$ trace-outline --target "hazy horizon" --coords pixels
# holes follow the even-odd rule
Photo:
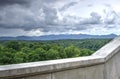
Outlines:
[[[118,0],[73,0],[0,0],[0,37],[3,36],[14,36],[12,37],[19,36],[37,36],[48,35],[71,34],[83,34],[98,35],[102,35],[113,34],[120,35],[120,8],[119,10],[120,5],[120,1]]]
[[[112,35],[112,36],[116,35],[114,36],[119,36],[119,35],[111,33],[112,34],[54,34],[42,35],[37,36],[39,35],[35,36],[34,34],[33,36],[29,35],[25,35],[15,36],[0,36],[1,37],[36,37],[49,36],[47,37],[52,36],[57,36],[55,37],[59,36],[64,35],[62,36],[68,35],[66,36],[77,35],[82,35],[87,36],[85,35],[96,36],[102,36],[106,35],[107,36]],[[73,39],[74,39],[74,38],[73,37]]]

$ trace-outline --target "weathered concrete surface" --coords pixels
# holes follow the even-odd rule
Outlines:
[[[80,68],[69,70],[58,72],[53,73],[52,76],[53,74],[53,79],[103,79],[103,77],[104,65],[96,65],[94,66],[87,67],[81,68]]]
[[[38,62],[28,63],[20,64],[10,65],[0,66],[0,75],[1,79],[3,77],[4,79],[7,78],[11,78],[15,77],[26,76],[40,74],[48,73],[49,74],[53,72],[56,72],[68,70],[72,70],[78,68],[84,67],[88,66],[86,67],[90,66],[103,63],[104,60],[102,59],[98,56],[94,57],[90,56],[86,57],[73,58],[67,59],[56,60],[46,61]]]
[[[51,79],[51,74],[45,74],[41,75],[37,75],[25,77],[19,78],[15,78],[18,79]]]
[[[104,74],[104,79],[120,79],[120,37],[118,37],[116,38],[105,46],[103,47],[95,53],[94,52],[93,56],[98,56],[98,55],[104,58],[104,63],[105,61],[104,66],[104,72],[105,76]]]
[[[19,64],[10,65],[0,66],[0,79],[120,79],[120,69],[119,71],[120,64],[120,37],[116,38],[114,40],[107,44],[99,50],[92,55],[90,56],[84,57],[72,58],[56,60],[45,61],[39,62],[35,62]]]
[[[118,52],[118,53],[113,56],[115,57],[113,57],[109,60],[107,60],[109,61],[105,63],[105,72],[106,74],[105,79],[120,79],[120,52]]]

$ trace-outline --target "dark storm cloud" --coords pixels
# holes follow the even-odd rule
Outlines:
[[[32,30],[35,29],[43,29],[41,30],[45,32],[54,31],[58,31],[58,29],[62,31],[64,31],[72,29],[74,30],[76,28],[73,28],[77,25],[74,21],[74,20],[78,20],[80,19],[73,18],[73,22],[68,20],[71,20],[72,17],[63,17],[66,18],[61,21],[58,18],[57,14],[57,10],[52,6],[50,5],[55,5],[53,4],[57,1],[55,0],[50,0],[52,1],[46,0],[40,0],[32,1],[30,4],[29,2],[30,6],[31,7],[26,7],[28,8],[21,6],[23,5],[13,5],[16,4],[26,4],[28,0],[22,0],[20,1],[14,0],[11,2],[8,0],[6,0],[2,2],[5,5],[9,5],[8,7],[4,7],[4,9],[0,11],[0,19],[1,17],[0,24],[0,28],[13,29],[22,29],[26,31]],[[77,27],[79,27],[78,31],[79,30],[87,29],[85,25],[84,27],[83,24],[94,24],[100,20],[100,18],[97,14],[93,13],[92,13],[90,18],[86,19],[85,19],[78,24],[82,25]],[[71,2],[67,4],[62,7],[62,10],[64,10],[78,3],[76,2]]]
[[[78,25],[83,25],[81,26],[85,25],[83,26],[88,25],[92,25],[101,24],[102,22],[101,17],[98,13],[94,12],[92,12],[91,14],[90,12],[90,17],[88,18],[81,18],[83,19],[79,21]]]
[[[32,4],[33,3],[29,4],[32,6],[30,8],[26,8],[19,5],[15,5],[7,7],[6,6],[4,10],[0,12],[0,17],[2,17],[1,21],[0,22],[0,28],[12,29],[16,29],[18,28],[23,30],[28,31],[35,29],[43,29],[41,30],[45,32],[54,31],[58,31],[58,29],[62,31],[65,30],[63,31],[70,29],[71,29],[71,23],[64,22],[66,23],[63,22],[65,21],[59,21],[57,14],[57,10],[53,7],[52,8],[51,3],[55,2],[55,0],[52,1],[52,2],[48,0],[44,1],[45,0],[37,0],[37,1]],[[71,5],[71,6],[75,3],[70,3],[69,6]],[[5,16],[4,14],[5,12]],[[39,5],[40,4],[42,5]]]
[[[107,26],[109,27],[110,25],[110,29],[113,25],[118,24],[120,23],[120,13],[115,11],[113,6],[109,4],[104,4],[105,8],[106,7],[108,8],[103,10],[103,11],[105,15],[103,18],[105,18],[103,20],[104,22],[103,23]]]
[[[118,18],[120,18],[120,14],[119,14],[115,11],[114,11],[113,7],[109,4],[104,4],[108,9],[109,10],[104,10],[105,15],[104,19],[104,23],[109,26],[110,24],[110,26],[114,24],[119,24],[120,23],[120,19]]]
[[[112,18],[106,18],[104,21],[105,24],[114,24],[115,22],[115,18],[114,17]]]
[[[0,15],[0,29],[20,29],[26,31],[24,32],[39,29],[41,29],[43,33],[44,32],[63,32],[71,30],[75,30],[79,31],[89,29],[97,26],[101,26],[102,24],[106,25],[107,28],[110,28],[108,27],[107,26],[111,23],[113,24],[119,21],[117,20],[116,20],[118,16],[113,12],[106,14],[108,13],[104,13],[107,15],[106,18],[103,19],[101,15],[99,13],[95,12],[91,12],[89,17],[85,18],[86,17],[67,16],[62,15],[62,12],[66,11],[68,9],[73,6],[77,4],[77,2],[69,2],[60,8],[55,8],[57,7],[53,5],[58,1],[61,1],[59,0],[0,0],[0,8],[1,6]],[[60,13],[62,17],[62,18],[60,21],[58,14]],[[29,3],[29,7],[25,7],[22,5],[28,5]],[[107,18],[108,16],[112,16],[112,18]],[[19,4],[20,5],[15,5],[15,4]],[[90,7],[93,5],[89,5]],[[111,27],[113,26],[109,26]],[[3,6],[5,7],[2,7]]]
[[[79,2],[71,2],[69,3],[64,5],[60,10],[61,11],[63,11],[73,6]]]
[[[16,4],[26,4],[30,2],[30,0],[0,0],[0,6],[3,6]]]
[[[14,3],[18,3],[20,4],[27,3],[27,0],[26,1],[22,1],[20,2],[16,0],[14,0],[11,2],[6,2],[10,0],[6,0],[3,2],[2,3],[9,6],[3,7],[4,8],[0,10],[0,28],[4,28],[8,29],[10,28],[14,29],[14,28],[16,29],[17,28],[25,30],[30,30],[40,28],[44,29],[48,28],[52,26],[55,26],[56,24],[55,20],[59,19],[58,18],[57,15],[57,12],[55,8],[51,6],[51,3],[55,2],[55,0],[50,0],[52,1],[47,0],[43,1],[45,0],[38,0],[31,2],[29,7],[26,7],[28,8],[21,6],[23,5],[14,5]]]
[[[93,24],[97,24],[101,23],[101,15],[97,14],[99,13],[93,12],[89,15],[91,15],[91,19],[90,23]]]

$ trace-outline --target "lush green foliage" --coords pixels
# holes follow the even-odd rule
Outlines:
[[[109,39],[87,39],[85,40],[63,40],[47,41],[1,41],[0,44],[0,63],[1,65],[6,64],[12,64],[28,62],[40,61],[47,60],[57,59],[66,58],[77,57],[82,56],[86,56],[90,55],[95,51],[97,50],[105,44],[111,40]]]

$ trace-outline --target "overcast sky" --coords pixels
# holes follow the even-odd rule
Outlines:
[[[0,0],[0,36],[23,36],[21,35],[28,36],[36,36],[54,34],[81,34],[79,33],[86,34],[101,35],[106,34],[110,34],[112,33],[120,35],[120,0]]]

